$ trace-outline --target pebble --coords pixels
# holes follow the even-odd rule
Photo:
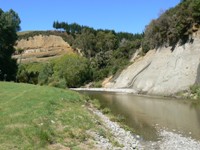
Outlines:
[[[160,144],[160,150],[175,150],[173,149],[180,150],[200,150],[200,142],[193,139],[189,137],[185,137],[180,134],[175,133],[166,131],[165,130],[161,130],[163,131],[160,131],[160,135],[163,137]]]
[[[164,129],[159,131],[159,134],[161,138],[160,140],[155,142],[147,141],[142,141],[141,143],[140,136],[138,135],[133,135],[130,131],[126,131],[117,124],[117,123],[110,121],[108,117],[104,115],[98,110],[92,109],[91,107],[91,111],[95,114],[100,118],[101,118],[102,122],[110,132],[113,136],[114,140],[118,142],[123,147],[117,147],[112,145],[110,141],[106,138],[101,136],[96,133],[93,133],[94,136],[96,141],[99,141],[97,146],[101,149],[104,150],[136,150],[134,149],[141,150],[191,150],[200,150],[200,142],[195,140],[190,137],[184,137],[179,133],[175,133],[175,129],[171,130],[174,132],[170,132],[166,130],[167,128]],[[190,131],[189,134],[193,134]]]
[[[56,122],[52,120],[51,119],[51,123],[54,124]]]
[[[122,147],[116,147],[111,144],[109,140],[101,136],[99,136],[96,132],[96,136],[95,140],[98,140],[100,142],[98,147],[101,147],[101,149],[120,150],[128,150],[141,149],[141,147],[138,140],[140,137],[139,135],[135,136],[136,135],[132,135],[130,131],[127,131],[122,128],[115,122],[110,121],[110,119],[106,116],[103,114],[98,110],[91,109],[91,111],[99,117],[100,117],[103,123],[110,132],[112,133],[114,140],[118,142]],[[104,144],[104,148],[103,146]]]

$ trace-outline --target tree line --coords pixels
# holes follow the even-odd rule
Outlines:
[[[144,33],[140,34],[135,34],[123,32],[116,32],[112,30],[95,29],[87,26],[80,25],[76,23],[72,23],[53,21],[53,27],[57,30],[42,32],[43,31],[33,32],[18,36],[21,38],[28,38],[40,34],[48,35],[53,34],[61,36],[66,41],[75,49],[80,56],[66,56],[58,60],[44,66],[44,64],[23,64],[19,67],[17,73],[17,66],[16,61],[11,58],[14,51],[14,44],[18,37],[16,33],[20,28],[20,20],[17,14],[12,10],[5,12],[0,9],[0,80],[16,80],[16,76],[19,82],[26,82],[38,84],[51,84],[63,83],[69,87],[75,87],[80,86],[90,81],[99,81],[110,75],[114,75],[125,67],[130,63],[129,60],[138,48],[142,48],[143,51],[139,54],[144,55],[148,50],[162,46],[173,46],[179,42],[183,43],[187,41],[190,34],[198,30],[200,22],[200,0],[182,0],[177,6],[168,10],[157,19],[152,21],[146,28]],[[80,69],[79,74],[73,67],[74,64],[66,60],[71,60],[74,62],[81,60],[79,66],[82,66],[81,63],[85,65],[83,67],[86,72]],[[72,83],[68,76],[68,71],[79,77],[78,82]],[[65,67],[58,67],[61,66],[66,66],[69,62],[70,69],[65,73]]]
[[[30,37],[41,34],[44,35],[50,35],[52,34],[60,36],[74,48],[78,55],[81,55],[81,57],[76,57],[72,55],[57,59],[57,61],[51,61],[50,64],[44,66],[44,64],[42,63],[22,64],[19,69],[17,79],[20,82],[25,82],[37,84],[44,84],[57,85],[51,83],[58,83],[59,87],[63,82],[68,87],[75,87],[83,85],[89,82],[93,81],[97,82],[103,79],[109,75],[114,75],[117,71],[121,70],[128,64],[130,59],[135,51],[139,48],[143,35],[141,34],[134,34],[122,32],[118,33],[112,30],[104,30],[102,29],[96,30],[92,28],[79,25],[77,25],[82,27],[80,33],[75,30],[70,30],[70,32],[64,31],[63,29],[61,33],[59,29],[55,31],[31,32],[19,36],[19,39],[27,39]],[[75,80],[70,80],[66,75],[68,73],[65,73],[65,77],[58,75],[61,72],[65,72],[67,64],[60,63],[60,59],[64,60],[65,58],[68,63],[69,68],[67,72],[74,74],[76,78]],[[75,69],[76,64],[75,62],[83,59],[83,61],[78,65],[83,67],[86,72],[78,73],[75,72],[76,68]],[[42,72],[45,73],[41,70],[47,70],[54,73],[45,74],[45,77],[50,76],[44,80],[46,82],[41,82]],[[74,62],[73,66],[68,60],[68,59]],[[60,70],[54,68],[58,68],[59,65],[64,67],[60,67]],[[73,79],[73,75],[67,75]],[[74,82],[78,80],[80,82]],[[48,79],[48,81],[45,80]]]
[[[149,25],[147,26],[146,27],[144,35],[143,44],[142,42],[143,51],[146,52],[151,49],[160,47],[161,46],[170,46],[174,47],[179,41],[182,45],[183,44],[188,41],[190,35],[194,32],[198,30],[200,22],[200,0],[181,0],[180,4],[179,4],[175,7],[168,10],[164,13],[157,19],[151,21]]]
[[[75,50],[79,51],[82,55],[90,60],[90,65],[93,72],[95,72],[95,75],[93,76],[93,80],[97,81],[102,79],[109,75],[113,75],[114,74],[119,70],[123,69],[129,62],[129,60],[135,52],[141,45],[141,42],[143,38],[143,34],[135,34],[123,32],[115,32],[114,30],[100,29],[94,30],[96,29],[86,26],[80,25],[76,23],[69,24],[65,22],[61,22],[55,21],[53,23],[53,27],[58,30],[62,30],[62,31],[67,33],[73,37],[73,41],[70,41],[71,45]]]

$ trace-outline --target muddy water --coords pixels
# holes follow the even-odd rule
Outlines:
[[[190,136],[195,139],[200,140],[200,104],[195,104],[194,102],[182,100],[170,99],[142,96],[137,96],[130,94],[125,94],[102,92],[82,92],[88,95],[93,98],[98,99],[103,107],[107,107],[111,109],[112,113],[113,113],[118,117],[125,118],[124,121],[128,126],[132,128],[146,140],[157,140],[158,138],[157,133],[159,129],[163,129],[175,132],[180,133],[185,136]]]

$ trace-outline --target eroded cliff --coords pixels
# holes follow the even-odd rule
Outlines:
[[[145,56],[134,61],[134,63],[124,70],[122,72],[117,79],[113,79],[113,81],[105,85],[105,87],[114,88],[132,88],[141,93],[153,94],[160,95],[170,95],[189,88],[192,85],[196,83],[200,83],[200,30],[199,32],[194,33],[189,41],[183,45],[177,44],[174,50],[172,50],[172,47],[162,47],[158,49],[149,51]]]
[[[27,38],[29,39],[24,39],[17,41],[16,46],[15,48],[18,50],[23,50],[21,54],[18,51],[15,51],[19,53],[13,56],[19,60],[17,61],[26,62],[34,62],[43,61],[58,57],[64,54],[73,52],[73,50],[68,43],[67,43],[59,36],[52,35],[48,36],[44,35],[39,35],[37,36]]]

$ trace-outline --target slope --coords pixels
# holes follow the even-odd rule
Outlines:
[[[41,32],[39,31],[32,31],[28,32],[18,33],[19,37],[19,39],[17,42],[15,47],[17,51],[16,52],[14,56],[14,58],[18,59],[18,62],[26,63],[31,62],[38,62],[45,61],[49,60],[53,58],[56,58],[65,54],[74,52],[73,48],[61,37],[66,35],[63,34],[58,32],[57,33],[52,31]]]
[[[59,149],[63,148],[67,149],[77,147],[86,140],[88,136],[85,132],[86,130],[94,128],[95,124],[94,124],[92,115],[87,111],[85,107],[81,107],[84,103],[84,97],[72,91],[42,86],[44,87],[25,84],[8,83],[4,82],[0,82],[0,140],[0,149]],[[87,150],[87,145],[82,144],[81,147],[85,146]]]

